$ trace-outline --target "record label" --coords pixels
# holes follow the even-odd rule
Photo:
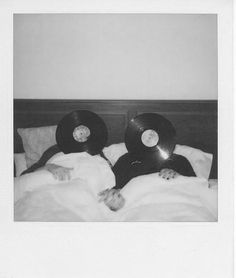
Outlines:
[[[156,146],[159,140],[159,137],[156,131],[151,129],[147,129],[149,130],[145,130],[142,134],[141,139],[143,144],[148,147],[152,147]]]
[[[73,134],[74,139],[79,142],[86,142],[91,133],[90,132],[89,128],[83,125],[80,125],[74,129]]]

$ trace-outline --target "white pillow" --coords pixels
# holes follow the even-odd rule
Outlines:
[[[209,153],[204,152],[201,150],[187,146],[183,145],[176,145],[174,152],[175,153],[183,156],[187,158],[189,161],[197,177],[208,179],[209,177],[212,165],[213,155]]]
[[[113,144],[109,146],[104,148],[103,151],[103,152],[106,157],[111,163],[114,167],[114,165],[120,157],[126,153],[127,153],[127,149],[125,145],[125,143],[116,143],[118,144]]]
[[[14,153],[14,161],[15,165],[16,177],[19,177],[21,173],[27,169],[27,167],[25,153]]]
[[[26,158],[27,167],[29,167],[38,161],[44,152],[50,147],[56,144],[56,141],[55,134],[57,126],[44,126],[44,127],[22,128],[18,128],[17,131],[20,136],[22,140]]]
[[[197,177],[208,179],[210,174],[212,163],[213,155],[208,153],[206,153],[198,149],[183,145],[176,145],[174,152],[176,154],[182,155],[183,156],[187,158],[191,165]],[[117,144],[113,144],[103,149],[103,152],[105,156],[109,159],[113,166],[119,158],[127,152],[127,147],[126,149],[125,143],[119,143]]]

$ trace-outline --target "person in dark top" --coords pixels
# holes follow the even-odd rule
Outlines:
[[[120,157],[113,167],[108,159],[104,155],[102,151],[100,154],[103,158],[107,160],[115,176],[116,183],[115,187],[103,191],[99,193],[100,198],[100,202],[104,202],[111,210],[116,211],[124,206],[125,200],[119,191],[133,178],[142,175],[158,172],[161,177],[167,180],[175,178],[179,175],[190,176],[195,176],[195,173],[191,165],[187,159],[181,155],[173,154],[167,159],[163,163],[159,163],[155,160],[148,158],[138,158],[135,154],[127,153]],[[50,163],[46,164],[49,159],[54,155],[61,151],[56,144],[47,150],[38,161],[25,171],[21,175],[33,172],[39,169],[45,169],[51,173],[55,179],[62,180],[70,179],[70,172],[73,168],[64,167],[54,164]]]
[[[38,161],[30,167],[21,173],[21,175],[28,174],[40,169],[44,169],[52,173],[55,179],[62,180],[70,179],[70,171],[74,169],[72,168],[60,166],[52,163],[47,163],[48,160],[56,154],[60,152],[62,152],[61,151],[58,146],[59,145],[53,145],[46,150]],[[111,168],[112,166],[110,162],[105,156],[102,151],[101,153],[100,151],[100,156],[101,156],[107,161],[110,166]]]
[[[116,163],[112,168],[116,181],[116,185],[111,189],[107,189],[99,193],[100,198],[101,197],[100,201],[103,201],[111,210],[115,211],[123,207],[125,203],[124,197],[120,194],[120,190],[133,178],[143,175],[159,172],[159,176],[167,180],[173,179],[179,175],[188,176],[196,176],[194,171],[191,165],[187,159],[181,155],[173,154],[167,159],[163,163],[159,163],[155,160],[149,158],[145,158],[141,159],[130,153],[126,153],[126,154],[120,157]]]

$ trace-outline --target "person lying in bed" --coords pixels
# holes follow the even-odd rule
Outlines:
[[[99,193],[100,198],[100,202],[103,201],[111,210],[115,211],[123,207],[125,203],[124,197],[120,194],[120,190],[133,178],[143,175],[159,172],[159,176],[167,180],[175,178],[179,175],[188,176],[196,176],[194,171],[191,165],[187,159],[181,155],[173,154],[167,159],[161,163],[158,163],[156,159],[151,159],[149,156],[141,158],[134,154],[126,153],[118,159],[112,170],[115,176],[116,182],[116,186],[110,189],[107,189]]]
[[[100,198],[100,202],[104,202],[111,210],[116,211],[124,206],[125,201],[120,191],[131,179],[138,176],[152,173],[159,172],[159,176],[167,180],[173,179],[179,175],[190,176],[195,176],[195,173],[191,165],[187,159],[181,155],[173,154],[167,159],[163,163],[159,163],[155,160],[151,160],[149,156],[141,158],[134,154],[127,153],[120,157],[113,167],[109,161],[101,151],[100,155],[107,160],[115,176],[116,182],[116,186],[110,189],[107,189],[99,193]],[[49,159],[54,155],[60,151],[57,145],[54,145],[44,152],[44,153],[38,162],[37,162],[25,171],[21,175],[30,173],[40,169],[45,169],[51,173],[55,179],[61,180],[59,181],[70,179],[70,173],[73,168],[69,168],[60,166],[55,164],[46,164]]]

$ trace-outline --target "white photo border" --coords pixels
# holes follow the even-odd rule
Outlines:
[[[20,1],[1,1],[0,6],[0,32],[1,36],[0,57],[0,85],[2,99],[0,113],[0,120],[2,131],[0,144],[2,153],[1,160],[0,213],[0,258],[1,264],[0,277],[35,277],[104,277],[180,277],[199,277],[203,278],[214,277],[220,277],[229,278],[233,277],[233,147],[233,60],[232,28],[233,26],[232,9],[233,4],[231,0],[213,0],[201,1],[197,0],[165,1],[69,1],[63,0],[50,2],[45,0],[38,1],[22,0]],[[218,157],[219,205],[219,219],[217,223],[112,223],[18,223],[13,221],[13,92],[13,13],[80,13],[82,12],[104,13],[108,12],[123,13],[209,13],[217,14],[218,18],[218,143],[219,153]]]

